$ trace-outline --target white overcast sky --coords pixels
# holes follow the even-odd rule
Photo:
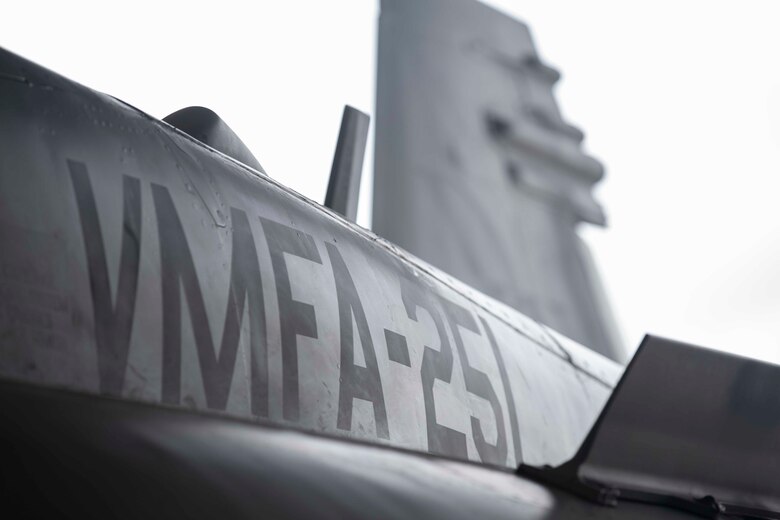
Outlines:
[[[542,58],[563,72],[556,93],[565,118],[586,132],[585,148],[605,163],[608,177],[596,192],[610,218],[609,228],[582,230],[593,250],[627,345],[633,349],[647,332],[780,362],[780,91],[780,4],[773,2],[664,1],[630,2],[621,1],[491,0],[487,2],[529,23]],[[0,45],[86,85],[115,96],[159,118],[187,105],[205,105],[217,111],[238,133],[273,177],[314,200],[323,200],[343,105],[347,103],[373,114],[377,0],[335,0],[179,2],[6,2],[0,22]],[[365,177],[360,224],[370,223],[370,180]],[[371,175],[372,154],[369,148],[364,175]]]

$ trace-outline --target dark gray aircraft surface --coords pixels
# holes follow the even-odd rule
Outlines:
[[[277,183],[226,124],[206,108],[188,108],[160,120],[0,49],[0,426],[4,507],[23,517],[136,518],[140,517],[233,518],[480,518],[573,519],[780,518],[780,367],[647,336],[627,369],[463,283],[353,223],[367,124],[366,116],[349,108],[345,113],[324,207]]]

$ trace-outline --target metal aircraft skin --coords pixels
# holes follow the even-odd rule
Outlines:
[[[35,515],[75,517],[382,518],[670,519],[739,514],[776,519],[772,485],[750,487],[743,472],[706,480],[701,465],[689,464],[691,484],[682,496],[673,495],[667,475],[642,468],[631,443],[616,444],[617,463],[599,441],[642,421],[628,415],[648,393],[674,408],[679,383],[693,380],[685,370],[722,366],[722,406],[701,407],[711,425],[734,413],[733,441],[753,456],[777,446],[777,405],[760,401],[777,370],[671,345],[693,356],[684,363],[668,354],[669,343],[651,337],[622,379],[619,365],[473,289],[340,216],[353,214],[354,182],[335,182],[328,198],[337,213],[275,182],[223,122],[204,108],[178,112],[161,121],[0,48],[0,428],[4,503]],[[334,173],[359,171],[362,150],[355,149],[366,121],[347,113]],[[667,393],[648,391],[647,373],[666,373]],[[685,432],[669,427],[662,438],[692,443]],[[776,470],[770,465],[756,466],[764,477]],[[725,481],[731,493],[715,493]],[[699,491],[716,498],[701,502]]]

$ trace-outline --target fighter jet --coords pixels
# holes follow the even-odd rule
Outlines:
[[[324,204],[304,197],[278,182],[220,117],[205,107],[187,107],[159,120],[122,101],[79,84],[0,48],[0,426],[4,506],[12,516],[94,518],[420,518],[605,519],[780,518],[780,367],[648,335],[625,368],[590,278],[573,289],[520,280],[524,271],[509,261],[522,252],[513,242],[502,249],[477,247],[507,235],[491,212],[474,225],[467,215],[488,209],[493,185],[464,207],[476,177],[464,149],[483,141],[485,157],[499,157],[499,172],[539,214],[553,215],[533,201],[541,193],[568,213],[550,230],[564,234],[577,219],[601,223],[603,216],[587,190],[602,175],[596,161],[578,154],[579,133],[542,111],[505,112],[500,104],[473,103],[435,148],[414,148],[439,134],[404,126],[423,110],[413,91],[407,105],[388,75],[400,78],[414,48],[445,55],[438,72],[452,74],[460,51],[495,74],[555,76],[528,52],[510,60],[497,42],[522,43],[527,28],[479,4],[458,0],[446,11],[438,0],[381,2],[376,207],[385,238],[354,224],[369,116],[349,107],[345,108]],[[569,289],[577,297],[560,305],[563,328],[604,340],[586,347],[555,329],[556,305]],[[444,12],[454,27],[471,27],[469,45],[437,28]],[[584,255],[550,265],[582,268]],[[404,40],[398,43],[399,22],[411,19]],[[452,184],[440,200],[435,195],[436,182]],[[456,277],[460,268],[481,291]],[[495,208],[505,212],[511,191]],[[545,168],[565,169],[568,178]],[[555,145],[562,131],[568,144]],[[577,301],[593,305],[578,312]]]

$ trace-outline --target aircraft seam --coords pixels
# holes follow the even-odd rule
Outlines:
[[[553,354],[606,388],[612,389],[613,385],[575,363],[568,350],[562,348],[558,342],[553,343],[563,350],[563,354],[539,342],[503,317],[469,295],[458,289],[450,282],[443,278],[439,274],[416,262],[412,255],[395,244],[391,244],[371,231],[346,220],[342,216],[323,206],[274,179],[269,175],[264,175],[256,170],[232,157],[217,150],[164,121],[158,119],[119,99],[105,95],[120,103],[166,131],[171,131],[194,144],[238,166],[258,179],[268,183],[320,212],[338,224],[377,244],[395,257],[453,290],[518,333],[532,341],[537,345]],[[545,337],[550,337],[535,320],[527,318],[535,324]]]

